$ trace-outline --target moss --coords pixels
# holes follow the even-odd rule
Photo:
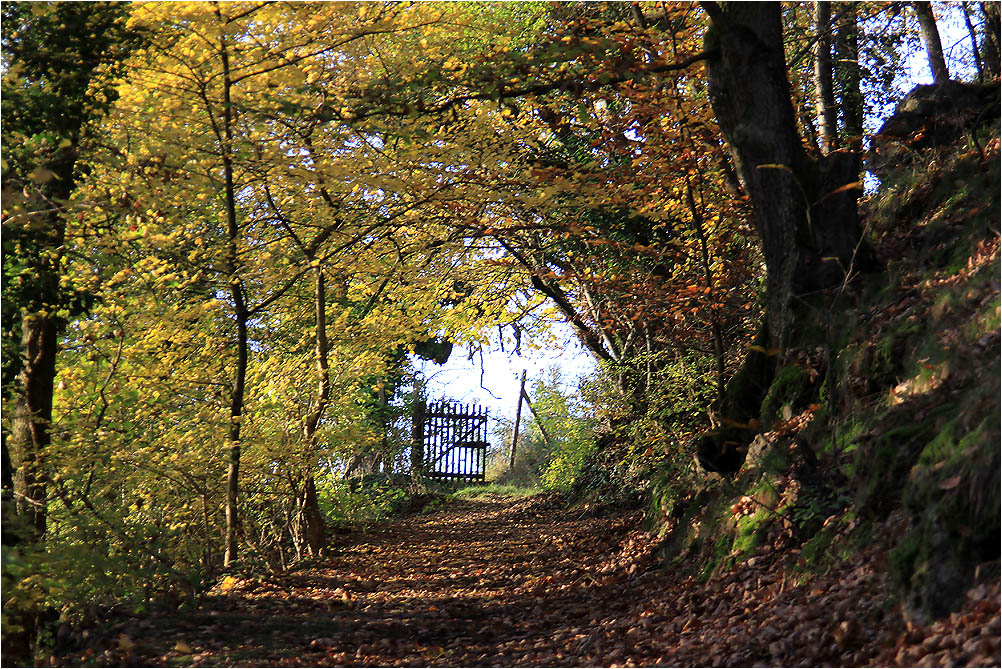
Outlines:
[[[714,573],[729,568],[734,562],[729,558],[733,539],[729,536],[721,536],[714,542],[712,555],[705,561],[701,570],[698,576],[698,580],[704,582],[710,579]]]
[[[865,474],[866,479],[861,482],[861,496],[858,502],[874,511],[887,511],[899,502],[904,479],[927,440],[930,429],[930,418],[923,421],[917,421],[892,428],[879,435],[868,448],[862,448],[857,451],[854,472]]]
[[[776,372],[774,379],[761,405],[760,414],[764,423],[768,426],[778,419],[784,406],[789,405],[795,411],[806,400],[805,395],[812,385],[802,369],[794,365],[789,365],[781,368]]]
[[[725,400],[724,415],[740,423],[745,423],[754,418],[759,418],[759,412],[762,400],[768,390],[775,372],[776,358],[761,352],[769,349],[768,327],[763,323],[760,327],[753,343],[753,348],[748,351],[740,368],[728,382],[725,391]]]
[[[954,437],[954,433],[957,427],[957,418],[947,422],[937,435],[930,441],[925,446],[919,456],[918,465],[927,467],[932,466],[949,458],[954,455],[957,449],[957,445]]]
[[[893,325],[876,344],[870,372],[876,382],[886,386],[891,383],[904,371],[906,355],[909,348],[909,340],[922,331],[922,325],[917,318],[913,320],[902,319]]]
[[[835,533],[835,527],[826,527],[818,532],[801,547],[801,559],[802,565],[811,571],[822,572],[833,563],[832,543]]]
[[[749,554],[762,543],[766,528],[772,518],[772,512],[765,509],[761,509],[751,515],[740,518],[737,523],[737,533],[733,540],[730,553],[735,559],[740,560]]]

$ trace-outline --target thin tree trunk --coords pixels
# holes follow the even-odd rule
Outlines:
[[[862,76],[860,67],[858,42],[859,30],[855,3],[845,3],[840,6],[841,18],[836,31],[836,45],[837,61],[835,65],[835,74],[838,84],[838,90],[843,116],[842,145],[850,148],[857,156],[857,176],[862,168],[862,158],[864,111],[864,101],[861,89]]]
[[[686,192],[688,205],[693,218],[693,224],[700,246],[700,257],[706,289],[714,290],[714,284],[709,251],[702,214],[698,209],[687,176]],[[717,409],[723,405],[726,379],[725,374],[724,343],[718,315],[716,309],[712,309],[710,317],[710,324],[716,369],[717,397],[714,405]]]
[[[837,119],[834,90],[832,52],[831,2],[814,2],[814,15],[817,40],[814,64],[815,104],[822,153],[826,155],[838,147]]]
[[[919,21],[923,41],[925,45],[930,68],[934,82],[938,84],[949,81],[949,74],[945,60],[942,46],[931,3],[927,1],[914,1],[912,6]]]
[[[227,234],[227,255],[226,268],[237,330],[237,357],[231,391],[230,420],[227,437],[228,451],[225,514],[225,542],[224,567],[228,568],[237,558],[240,523],[238,508],[239,474],[241,451],[240,435],[249,353],[248,322],[249,318],[242,282],[239,276],[238,244],[240,232],[237,215],[232,154],[233,143],[230,65],[227,45],[222,41],[220,53],[223,71],[223,135],[221,144],[224,173]]]
[[[971,19],[968,2],[961,2],[960,5],[964,16],[965,22],[972,45],[972,55],[976,70],[979,82],[983,83],[985,80],[985,74],[982,62],[981,50],[978,43],[976,30]]]
[[[311,552],[317,556],[326,543],[326,529],[316,492],[315,478],[312,472],[317,449],[317,430],[330,398],[329,347],[326,323],[326,286],[322,268],[319,263],[312,259],[315,264],[314,270],[315,286],[315,353],[319,380],[317,400],[313,410],[307,417],[304,427],[304,439],[309,449],[308,464],[310,468],[305,481],[302,504],[302,528]]]
[[[541,418],[533,406],[530,398],[523,385],[522,395],[525,403],[532,414],[540,430],[543,441],[546,446],[549,447],[553,445],[553,440],[546,430]]]
[[[982,40],[982,57],[986,78],[998,77],[1002,68],[1000,68],[1000,46],[1002,46],[1002,38],[1000,38],[1000,4],[996,2],[981,2],[979,4],[983,18],[984,26],[984,36]]]

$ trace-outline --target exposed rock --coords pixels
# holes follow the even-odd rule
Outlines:
[[[941,84],[916,86],[897,106],[895,112],[883,125],[872,141],[871,149],[867,157],[867,167],[883,181],[890,169],[911,163],[916,153],[926,148],[948,144],[958,139],[966,132],[987,122],[998,124],[1000,112],[1000,92],[997,84],[969,84],[952,81]]]

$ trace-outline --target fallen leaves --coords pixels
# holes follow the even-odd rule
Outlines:
[[[437,511],[358,533],[327,562],[265,579],[225,578],[199,611],[153,619],[125,619],[104,636],[104,655],[89,648],[57,663],[171,665],[180,660],[192,666],[594,666],[720,666],[887,665],[929,662],[999,664],[998,585],[974,593],[964,611],[928,628],[907,628],[897,612],[885,609],[888,587],[876,546],[818,577],[788,570],[798,552],[764,547],[730,571],[705,582],[660,567],[658,541],[643,529],[642,512],[571,515],[554,497],[538,497],[525,500],[495,499],[454,503]],[[139,645],[126,630],[143,635]]]

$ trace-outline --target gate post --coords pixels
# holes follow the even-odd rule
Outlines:
[[[411,459],[411,470],[412,478],[416,479],[420,478],[424,463],[423,461],[424,439],[424,429],[426,410],[426,402],[421,398],[416,396],[413,404],[412,415],[412,436]]]

